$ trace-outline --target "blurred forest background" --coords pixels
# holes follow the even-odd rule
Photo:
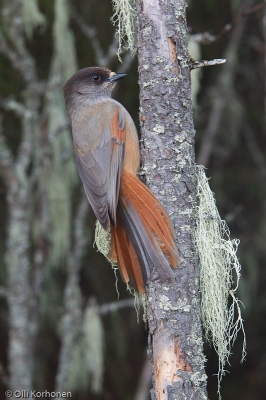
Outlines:
[[[0,361],[0,394],[2,400],[5,389],[72,390],[76,399],[123,400],[146,400],[149,387],[146,351],[147,333],[141,319],[138,323],[131,295],[101,254],[93,248],[95,219],[84,197],[72,154],[72,140],[63,102],[62,85],[77,69],[94,65],[105,66],[117,72],[127,72],[128,76],[118,87],[114,97],[128,109],[138,127],[138,87],[137,56],[133,60],[127,52],[122,55],[123,65],[116,59],[117,40],[114,36],[115,29],[110,20],[112,13],[111,0],[0,0],[0,264]],[[206,166],[219,211],[231,229],[231,238],[239,238],[241,242],[238,253],[242,266],[242,277],[238,294],[245,307],[243,311],[247,341],[247,360],[240,365],[242,338],[238,339],[233,349],[229,371],[222,383],[222,399],[265,400],[266,382],[266,290],[266,138],[265,134],[266,102],[266,8],[257,0],[189,0],[187,14],[190,37],[190,52],[195,59],[227,58],[227,64],[192,71],[193,96],[195,115],[197,162]],[[217,373],[218,364],[214,351],[206,344],[209,399],[216,399],[217,382],[213,374]],[[24,382],[24,388],[18,387],[19,382]],[[240,15],[244,9],[251,12]],[[117,302],[117,288],[120,294]]]

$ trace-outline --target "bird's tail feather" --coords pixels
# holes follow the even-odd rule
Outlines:
[[[111,260],[117,260],[121,274],[125,282],[129,281],[139,293],[145,293],[145,283],[152,273],[153,279],[169,280],[173,279],[173,270],[169,267],[175,268],[179,263],[179,257],[174,243],[172,227],[167,215],[162,206],[152,193],[148,189],[134,174],[124,170],[121,175],[120,192],[117,210],[117,222],[116,227],[111,227],[112,240]]]
[[[129,283],[129,280],[136,291],[140,293],[145,293],[145,286],[141,269],[137,255],[132,244],[129,239],[125,230],[118,213],[116,220],[116,227],[111,225],[112,246],[111,250],[110,259],[118,263],[119,268],[122,278],[125,283]]]

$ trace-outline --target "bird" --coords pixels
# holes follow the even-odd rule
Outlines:
[[[139,294],[144,294],[151,280],[156,280],[161,282],[174,280],[173,268],[177,267],[180,263],[179,256],[174,240],[174,232],[168,216],[160,202],[140,180],[138,174],[140,167],[140,154],[138,134],[134,123],[128,111],[117,101],[111,97],[112,92],[118,81],[127,74],[116,73],[102,67],[86,67],[75,73],[65,84],[63,88],[67,113],[70,121],[72,131],[74,151],[78,172],[84,187],[86,195],[96,217],[104,230],[111,232],[111,246],[109,257],[112,263],[117,263],[123,281],[131,286]]]

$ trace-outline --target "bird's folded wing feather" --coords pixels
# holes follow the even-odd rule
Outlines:
[[[110,225],[110,220],[115,226],[116,222],[116,211],[120,185],[120,176],[124,157],[125,141],[125,120],[123,115],[123,111],[116,107],[110,106],[110,113],[104,113],[111,117],[109,121],[99,122],[98,127],[103,127],[103,131],[100,133],[98,142],[96,146],[92,146],[85,152],[75,150],[75,155],[79,174],[84,186],[87,197],[96,216],[104,229],[108,229]],[[88,140],[90,140],[90,135],[88,132]]]

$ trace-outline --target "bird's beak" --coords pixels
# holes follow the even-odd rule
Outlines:
[[[123,74],[117,73],[119,74],[115,74],[109,78],[107,80],[112,83],[117,81],[121,79],[127,75],[128,74]]]

